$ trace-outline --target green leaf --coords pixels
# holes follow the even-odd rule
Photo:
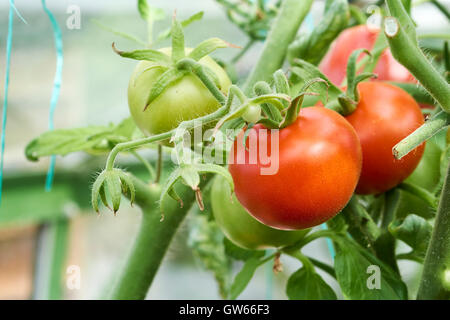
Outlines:
[[[159,64],[163,66],[169,66],[171,62],[170,57],[166,54],[160,51],[152,49],[143,49],[131,51],[122,51],[117,49],[113,42],[112,47],[115,52],[122,57],[137,60],[142,60],[154,62]]]
[[[403,241],[410,246],[413,250],[416,256],[424,259],[432,231],[432,225],[427,221],[423,218],[413,214],[411,214],[404,219],[393,221],[389,226],[389,231],[394,237]]]
[[[101,126],[91,126],[83,128],[65,129],[52,130],[44,133],[30,142],[26,147],[25,154],[28,160],[36,161],[41,157],[55,155],[66,155],[70,153],[82,151],[93,153],[104,153],[109,151],[118,143],[131,140],[136,127],[131,118],[128,118],[117,125]]]
[[[178,70],[174,68],[170,68],[160,76],[156,81],[152,87],[144,110],[156,99],[162,94],[167,87],[175,83],[181,79],[186,73]]]
[[[313,269],[302,267],[290,276],[287,282],[286,291],[287,296],[291,300],[336,300],[337,296],[331,287],[324,281],[320,275],[316,273]]]
[[[356,241],[365,247],[372,247],[377,238],[380,236],[380,231],[378,227],[366,210],[361,204],[358,196],[353,196],[346,207],[342,211],[340,215],[344,218],[348,226],[348,231]]]
[[[216,221],[209,221],[206,215],[199,210],[197,206],[193,206],[191,211],[189,222],[190,232],[189,230],[188,245],[192,250],[195,257],[199,259],[202,265],[208,270],[212,271],[219,287],[219,291],[224,300],[228,295],[229,289],[231,282],[231,261],[225,253],[225,249],[223,241],[225,237],[215,222]]]
[[[240,271],[235,277],[230,289],[229,298],[231,300],[235,300],[244,290],[247,286],[251,279],[252,279],[257,268],[266,262],[268,260],[262,260],[257,257],[252,257],[245,262],[244,265]]]
[[[184,28],[191,24],[192,22],[196,21],[201,20],[205,12],[201,11],[197,13],[182,21],[181,22],[182,27]],[[171,35],[171,30],[170,28],[162,32],[158,35],[158,41],[160,41],[169,38]]]
[[[335,265],[336,277],[339,284],[345,297],[349,299],[358,300],[390,300],[407,299],[407,290],[406,286],[398,275],[380,260],[351,240],[345,237],[345,241],[340,241],[337,246],[337,250],[335,258]]]
[[[188,56],[188,57],[198,61],[216,50],[220,48],[226,48],[230,45],[226,42],[218,38],[211,38],[200,43],[196,48],[192,50]]]

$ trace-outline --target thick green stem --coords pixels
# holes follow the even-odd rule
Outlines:
[[[429,246],[426,254],[421,282],[417,298],[420,299],[441,299],[446,300],[450,299],[450,165],[447,170],[446,180],[444,184],[433,231]]]
[[[244,86],[244,93],[248,95],[252,94],[253,85],[259,81],[270,81],[272,74],[282,66],[286,55],[288,46],[292,43],[302,22],[309,11],[313,1],[311,0],[284,0],[281,9],[267,38],[261,55],[257,63],[254,67],[250,75],[247,79]]]
[[[184,205],[181,209],[176,201],[166,200],[171,202],[166,205],[167,210],[162,221],[157,204],[159,198],[159,194],[158,190],[151,190],[148,186],[134,177],[134,183],[136,187],[136,202],[142,205],[143,214],[140,229],[131,252],[119,281],[112,294],[111,298],[120,300],[143,299],[145,298],[158,269],[165,254],[177,229],[183,220],[195,198],[194,194],[190,188],[186,187],[182,187],[177,192],[183,200]]]
[[[420,127],[407,137],[401,141],[393,147],[393,154],[396,159],[400,159],[420,145],[426,140],[430,138],[436,134],[441,130],[450,125],[450,115],[444,112],[441,112],[431,119],[427,121]]]
[[[436,100],[441,106],[444,111],[450,113],[450,87],[445,79],[433,66],[427,59],[418,45],[413,25],[403,8],[401,2],[397,0],[386,0],[391,14],[395,17],[389,17],[385,19],[385,31],[393,56],[413,74],[420,82],[423,86]]]

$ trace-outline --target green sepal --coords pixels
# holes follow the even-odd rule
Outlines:
[[[301,90],[301,93],[296,96],[291,102],[287,110],[284,118],[280,125],[280,128],[284,128],[290,125],[295,122],[299,114],[305,95],[317,95],[314,93],[307,93],[307,91],[314,83],[321,82],[328,86],[327,82],[321,78],[317,78],[309,81],[305,84]]]
[[[216,50],[220,48],[226,48],[230,46],[230,44],[218,38],[212,38],[202,42],[195,48],[189,53],[188,57],[193,59],[196,61],[198,61]]]
[[[184,20],[181,21],[181,26],[184,28],[191,24],[192,22],[200,20],[203,18],[204,13],[205,12],[201,11],[197,13]],[[157,40],[160,41],[166,39],[168,39],[171,35],[171,28],[169,28],[164,31],[160,33],[159,34]]]
[[[331,101],[337,99],[339,95],[343,94],[342,90],[335,85],[315,66],[303,60],[299,59],[295,59],[295,65],[292,69],[292,74],[298,78],[298,85],[304,86],[308,79],[319,78],[325,80],[327,84],[327,88],[322,85],[314,84],[311,90],[318,93],[323,103],[327,100]]]
[[[114,214],[117,212],[120,206],[121,199],[122,195],[122,190],[121,181],[119,175],[117,175],[115,171],[106,171],[106,175],[104,183],[112,204],[112,207]]]
[[[122,187],[124,194],[129,194],[130,196],[130,204],[133,205],[135,198],[135,196],[136,192],[135,187],[129,175],[125,172],[121,170],[117,169],[115,169],[120,179],[122,186]]]
[[[160,65],[165,66],[169,66],[171,62],[170,57],[166,54],[160,51],[152,49],[145,49],[130,51],[123,51],[119,50],[115,47],[115,43],[112,43],[112,47],[115,53],[116,53],[122,57],[137,60],[142,60],[154,62]]]
[[[186,54],[185,53],[185,41],[183,29],[181,23],[177,20],[175,16],[174,15],[172,22],[172,27],[171,31],[172,39],[172,61],[175,63],[180,60],[184,58],[185,58]]]
[[[159,77],[156,81],[152,87],[144,109],[144,112],[152,102],[162,94],[167,87],[175,83],[187,74],[185,72],[174,68],[170,68],[165,72],[161,75]]]
[[[276,71],[273,75],[275,89],[277,93],[280,93],[285,94],[289,96],[290,94],[290,87],[288,81],[285,74],[284,73],[282,69]],[[288,107],[288,102],[286,101],[282,101],[284,107]]]
[[[351,99],[357,103],[359,99],[357,88],[357,84],[358,84],[357,80],[361,81],[366,78],[370,77],[370,74],[365,74],[365,77],[358,77],[357,74],[358,70],[357,69],[357,60],[362,53],[365,53],[371,57],[371,53],[366,49],[357,49],[352,52],[348,60],[347,65],[347,72],[346,70],[347,78],[347,94]]]
[[[261,107],[264,113],[268,118],[269,122],[279,123],[283,119],[280,110],[269,103],[262,103]],[[264,81],[260,81],[255,84],[253,88],[254,94],[255,96],[259,96],[273,93],[272,89],[268,83]],[[263,123],[265,119],[262,119]]]
[[[99,174],[94,183],[92,187],[91,198],[92,208],[93,206],[94,211],[98,213],[99,211],[98,203],[99,201],[99,194],[101,197],[101,199],[104,204],[107,201],[104,201],[104,196],[101,196],[100,191],[102,188],[103,190],[103,195],[104,193],[103,184],[105,180],[106,176],[106,171],[104,171]]]

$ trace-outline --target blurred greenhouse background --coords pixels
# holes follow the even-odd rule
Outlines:
[[[33,163],[26,160],[23,150],[28,142],[47,129],[49,108],[56,62],[53,33],[50,22],[41,5],[41,1],[15,0],[16,6],[26,20],[26,25],[15,16],[6,142],[4,193],[0,210],[0,299],[27,299],[31,297],[45,298],[45,293],[40,292],[40,278],[33,280],[33,274],[40,276],[51,267],[35,264],[36,258],[44,256],[53,250],[44,244],[50,231],[46,224],[55,216],[71,218],[68,233],[69,252],[64,262],[65,266],[79,266],[81,273],[80,289],[65,287],[64,297],[68,299],[93,299],[103,297],[120,270],[139,224],[139,210],[124,203],[116,218],[104,209],[99,217],[89,207],[89,189],[94,173],[102,168],[105,159],[91,160],[87,155],[77,154],[57,159],[55,189],[48,194],[44,189],[48,161]],[[119,58],[110,48],[114,40],[120,49],[136,48],[135,44],[114,35],[97,26],[94,20],[123,31],[137,34],[145,39],[145,25],[138,17],[135,1],[125,0],[48,0],[47,5],[54,14],[62,30],[64,49],[64,62],[61,94],[55,114],[55,128],[68,128],[119,121],[128,116],[126,89],[135,62]],[[148,295],[151,299],[220,299],[214,277],[200,266],[187,246],[187,229],[188,217],[176,237]],[[213,0],[149,0],[150,5],[164,9],[168,18],[155,24],[156,33],[168,28],[174,8],[182,19],[200,11],[205,11],[204,19],[189,26],[186,32],[187,44],[196,44],[208,37],[219,37],[240,46],[246,45],[246,35],[228,21],[222,7]],[[272,277],[270,266],[264,270],[260,270],[240,299],[286,299],[284,289],[287,272]],[[413,15],[422,32],[447,30],[450,26],[445,18],[439,14],[433,6],[425,4]],[[9,2],[5,0],[0,2],[0,96],[3,102],[6,42]],[[325,241],[317,241],[307,247],[305,251],[321,261],[333,263]],[[81,10],[81,28],[72,30],[66,28],[67,8],[76,4]],[[248,72],[260,50],[259,43],[238,63],[238,72],[243,75]],[[414,282],[418,271],[414,263],[408,263],[410,267],[404,277],[405,281]],[[236,54],[236,49],[223,49],[214,56],[226,60]],[[284,270],[293,271],[297,266],[297,262],[284,258]],[[315,1],[312,20],[322,11],[323,1]],[[321,273],[334,286],[338,286],[328,275]],[[126,157],[122,157],[123,165],[131,165]],[[36,219],[29,219],[30,213],[36,212]],[[60,186],[69,184],[71,188],[65,189]],[[449,6],[450,1],[440,1]]]

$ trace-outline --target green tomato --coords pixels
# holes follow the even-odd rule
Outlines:
[[[217,223],[228,239],[238,246],[248,249],[255,250],[260,250],[273,247],[277,248],[291,245],[302,239],[308,233],[308,229],[296,231],[287,231],[275,229],[265,225],[253,218],[238,201],[235,195],[231,195],[231,191],[227,181],[222,176],[218,176],[214,179],[211,194],[211,201],[213,214]]]
[[[414,171],[405,181],[406,182],[413,184],[433,192],[440,179],[440,164],[442,151],[436,142],[431,139],[427,141],[423,157]]]
[[[136,124],[144,134],[149,135],[157,134],[169,131],[175,128],[183,121],[189,120],[212,113],[220,107],[219,103],[199,79],[194,74],[188,74],[173,84],[169,86],[144,111],[147,99],[153,86],[158,78],[166,71],[163,68],[155,67],[155,63],[148,61],[140,61],[136,67],[131,77],[128,88],[128,102],[131,114]],[[231,82],[226,73],[211,57],[206,56],[198,62],[207,67],[214,72],[217,77],[221,91],[226,94],[231,84]],[[170,54],[171,48],[164,48],[159,51]],[[193,49],[186,49],[187,54]]]

